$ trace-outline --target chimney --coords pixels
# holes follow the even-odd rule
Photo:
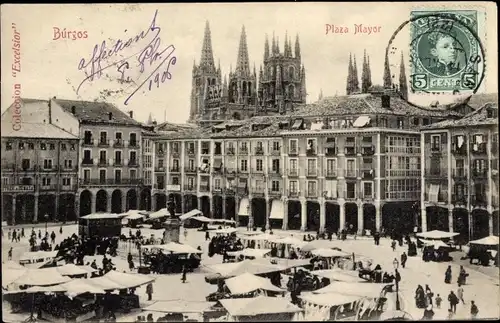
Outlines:
[[[113,116],[111,111],[110,113],[109,111],[108,115],[109,121],[111,121]]]
[[[75,115],[76,113],[76,107],[74,106],[72,106],[71,109],[72,114]]]
[[[383,94],[381,97],[382,103],[382,107],[386,109],[390,109],[391,108],[390,105],[390,96],[387,94]]]
[[[133,110],[129,111],[129,114],[130,118],[134,119],[133,118],[133,111],[131,111]]]
[[[431,102],[430,107],[435,108],[437,108],[439,105],[439,101],[435,100]]]

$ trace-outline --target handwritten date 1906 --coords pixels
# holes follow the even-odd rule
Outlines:
[[[103,75],[102,71],[114,66],[117,72],[117,79],[120,84],[126,83],[139,84],[126,99],[124,104],[127,105],[133,96],[148,82],[147,90],[151,91],[155,84],[157,88],[168,79],[173,78],[169,68],[176,63],[177,59],[173,54],[175,50],[174,45],[169,45],[160,51],[161,43],[160,35],[161,29],[156,23],[156,18],[159,10],[156,10],[153,18],[148,28],[144,30],[134,37],[130,37],[127,41],[118,40],[112,49],[107,49],[105,41],[94,47],[91,59],[88,61],[82,58],[77,69],[84,71],[86,77],[80,84],[77,89],[77,93],[85,82],[90,83],[98,79]],[[119,58],[112,63],[107,60],[112,57],[116,57],[118,53],[128,48],[133,48],[144,39],[150,39],[149,35],[153,36],[151,40],[142,49],[131,55],[122,59]],[[148,69],[154,69],[147,77],[141,77]],[[108,64],[103,67],[104,62]]]

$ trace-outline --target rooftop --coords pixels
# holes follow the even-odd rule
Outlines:
[[[498,103],[487,103],[480,108],[468,114],[462,118],[457,120],[446,120],[420,128],[423,130],[452,128],[463,127],[487,126],[490,125],[498,125]],[[493,114],[492,112],[496,112]]]
[[[20,138],[31,138],[54,139],[78,139],[78,137],[52,124],[46,123],[29,123],[23,122],[21,125],[21,129],[17,131],[13,129],[11,122],[1,122],[1,137]]]
[[[72,108],[75,107],[75,117],[79,119],[81,122],[88,123],[94,123],[101,124],[99,123],[111,124],[142,126],[140,125],[142,124],[132,118],[126,113],[122,111],[112,104],[103,102],[80,101],[59,99],[55,98],[54,101],[62,107],[68,113],[72,114]],[[109,117],[111,112],[111,118]]]

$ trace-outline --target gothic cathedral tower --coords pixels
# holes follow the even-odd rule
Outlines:
[[[280,53],[279,40],[273,36],[271,50],[270,49],[267,35],[266,34],[264,54],[264,66],[260,68],[259,79],[259,105],[261,108],[261,114],[272,114],[277,113],[284,114],[293,110],[293,105],[298,104],[305,103],[307,94],[306,90],[305,75],[305,69],[301,62],[300,44],[298,34],[295,43],[295,55],[292,54],[292,40],[285,35],[284,53]]]
[[[221,75],[220,64],[217,69],[215,66],[212,47],[210,27],[208,21],[206,23],[200,61],[199,66],[194,62],[192,74],[192,87],[191,98],[190,115],[189,120],[192,121],[203,119],[210,118],[210,106],[215,104],[218,105],[223,95],[223,88],[221,80]]]

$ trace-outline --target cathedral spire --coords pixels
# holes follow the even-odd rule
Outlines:
[[[280,54],[279,40],[279,36],[277,36],[276,41],[276,53],[279,54]]]
[[[206,23],[203,42],[202,49],[200,64],[200,66],[210,66],[214,69],[214,60],[212,47],[211,38],[211,33],[209,23],[207,19]]]
[[[349,59],[348,72],[347,79],[346,90],[346,94],[349,95],[353,92],[353,68],[352,59],[352,55],[350,52]]]
[[[276,49],[275,34],[273,30],[272,46],[272,55],[273,57],[276,53]]]
[[[358,92],[359,90],[359,82],[357,68],[356,57],[354,54],[353,76],[353,88],[354,92]]]
[[[323,92],[321,88],[320,91],[318,98],[318,102],[319,101],[323,99]]]
[[[269,58],[269,45],[268,36],[266,33],[265,37],[264,54],[264,60],[265,60]]]
[[[295,48],[295,57],[297,58],[301,58],[300,45],[299,39],[299,35],[297,33],[296,37]]]
[[[152,125],[153,123],[152,115],[150,112],[149,115],[147,122],[147,125]]]
[[[383,85],[385,89],[389,89],[392,88],[391,71],[390,71],[388,55],[386,52],[385,59],[384,68]]]
[[[370,62],[370,58],[368,54],[367,59],[367,71],[368,77],[367,75],[368,85],[368,89],[370,89],[372,85],[371,71]]]
[[[284,56],[287,57],[288,53],[288,41],[287,32],[285,33],[284,48]]]
[[[400,74],[399,75],[399,87],[401,96],[406,100],[408,99],[408,92],[406,75],[404,61],[403,53],[401,50]]]
[[[368,93],[368,70],[367,59],[366,50],[365,48],[364,52],[362,69],[361,84],[361,92],[364,93]]]
[[[238,73],[245,74],[249,74],[249,59],[247,43],[245,28],[243,25],[242,28],[239,46],[238,53],[236,71]]]

